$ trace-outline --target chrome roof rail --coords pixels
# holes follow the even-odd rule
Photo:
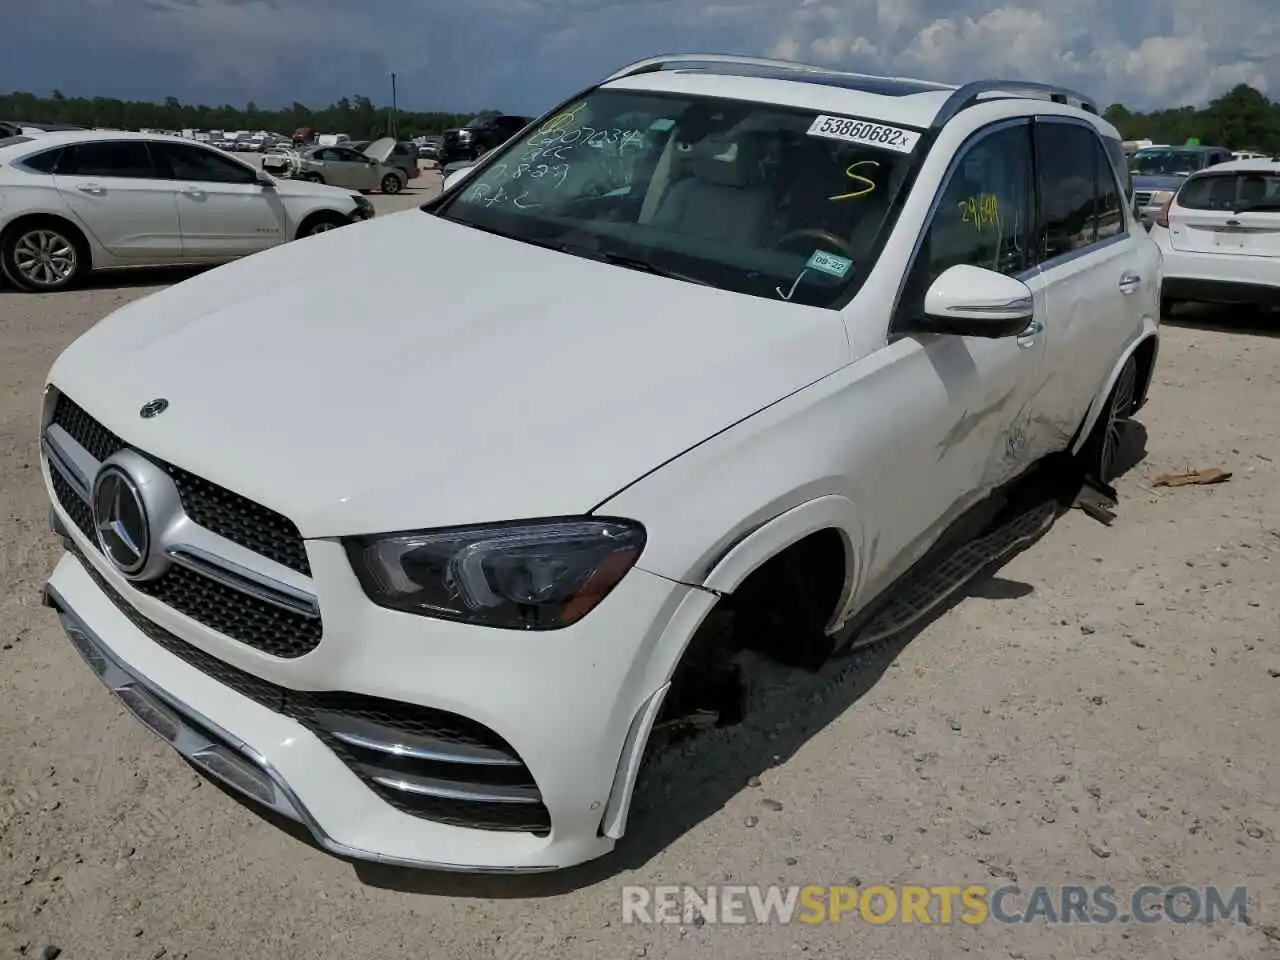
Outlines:
[[[662,55],[637,61],[617,71],[602,81],[606,83],[632,76],[684,65],[719,66],[727,67],[738,66],[793,71],[799,73],[828,73],[837,72],[818,66],[777,59],[713,53],[701,54],[688,53]]]
[[[1056,85],[1026,81],[1014,81],[990,79],[971,82],[960,87],[950,96],[939,111],[933,123],[935,129],[939,128],[962,111],[979,103],[992,99],[1035,99],[1075,106],[1089,113],[1100,115],[1096,102],[1080,93]]]

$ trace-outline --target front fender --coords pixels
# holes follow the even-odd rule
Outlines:
[[[1101,389],[1092,402],[1085,419],[1071,447],[1071,454],[1078,454],[1083,447],[1105,407],[1107,401],[1117,379],[1126,362],[1146,343],[1151,342],[1153,351],[1152,361],[1144,377],[1141,370],[1136,397],[1137,406],[1141,407],[1145,400],[1154,372],[1155,363],[1159,350],[1159,329],[1157,321],[1150,317],[1144,317],[1141,331],[1115,363]]]
[[[749,575],[770,559],[811,534],[826,529],[834,529],[840,533],[845,544],[845,590],[831,623],[836,623],[852,595],[856,594],[855,585],[859,582],[858,572],[863,569],[862,554],[863,536],[853,502],[846,497],[830,495],[810,500],[788,510],[759,526],[736,542],[714,566],[702,584],[704,588],[720,594],[731,594]]]

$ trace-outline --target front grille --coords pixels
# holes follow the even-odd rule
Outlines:
[[[1142,207],[1147,206],[1151,202],[1152,192],[1140,191],[1134,193],[1134,201],[1137,207]]]
[[[285,659],[299,658],[319,646],[323,628],[321,619],[292,612],[254,596],[233,589],[184,567],[173,566],[157,579],[134,584],[134,588],[203,625],[262,652]],[[289,565],[303,573],[307,568],[300,535],[286,518],[188,472],[156,460],[176,482],[185,511],[195,522],[267,557],[272,544],[278,561],[289,545],[282,527],[290,527],[303,561]],[[52,419],[100,461],[126,446],[123,442],[65,396],[60,396]],[[90,509],[56,470],[50,470],[54,495],[74,523],[91,542],[97,544]]]
[[[105,595],[150,640],[213,679],[266,708],[290,718],[313,732],[377,795],[402,812],[424,819],[466,828],[548,835],[551,818],[528,768],[509,744],[493,731],[469,718],[430,708],[346,692],[300,692],[281,687],[232,666],[195,647],[145,617],[119,594],[72,544],[71,551]],[[465,764],[402,758],[345,743],[334,734],[346,725],[382,730],[402,741],[431,740],[452,754],[492,756],[502,762]],[[422,795],[378,784],[374,778],[381,774],[400,774],[407,780],[429,780],[452,784],[458,794],[519,790],[529,792],[532,802],[508,803]]]
[[[167,472],[177,485],[184,510],[198,524],[244,547],[307,576],[311,574],[303,540],[295,525],[284,516],[242,496],[138,450]],[[60,393],[56,403],[51,423],[61,427],[96,459],[102,461],[129,445],[99,423],[67,396]]]

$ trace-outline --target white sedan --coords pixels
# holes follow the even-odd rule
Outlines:
[[[1150,234],[1163,254],[1163,308],[1166,313],[1181,302],[1200,302],[1280,306],[1280,160],[1248,159],[1214,165],[1189,177],[1157,215]]]
[[[372,217],[374,208],[366,198],[345,190],[316,184],[278,180],[222,152],[181,138],[120,132],[72,131],[0,139],[0,268],[11,283],[26,291],[47,292],[65,289],[94,269],[224,262],[292,240]]]

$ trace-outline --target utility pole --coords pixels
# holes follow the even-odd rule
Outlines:
[[[390,73],[392,101],[389,135],[394,138],[398,139],[398,118],[396,76],[395,72]]]

